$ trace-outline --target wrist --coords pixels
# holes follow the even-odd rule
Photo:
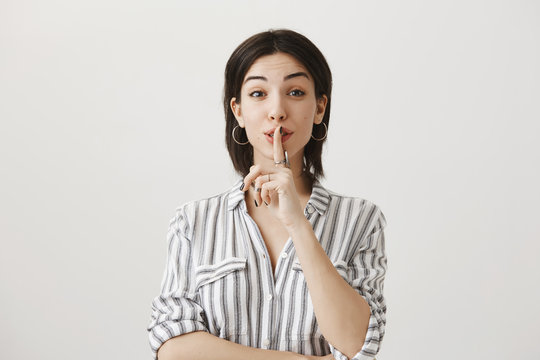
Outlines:
[[[307,231],[313,231],[311,223],[303,216],[297,221],[295,221],[291,223],[292,224],[286,226],[286,228],[288,232],[291,237],[295,238],[295,235],[297,235],[301,233],[305,233]]]

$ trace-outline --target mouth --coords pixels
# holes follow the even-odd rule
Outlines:
[[[284,143],[292,136],[293,132],[288,129],[284,128],[283,129],[283,133],[281,137],[281,142]],[[269,143],[273,144],[274,139],[274,135],[275,129],[272,129],[272,130],[265,132],[265,137]]]
[[[292,134],[292,131],[284,127],[282,128],[283,132],[282,137],[284,137],[288,135]],[[263,133],[267,136],[270,136],[272,139],[274,136],[275,128]]]
[[[291,134],[292,133],[288,133],[284,132],[282,135],[282,137],[284,137]],[[266,135],[271,137],[272,139],[274,136],[274,134],[272,133],[268,134],[268,132]]]

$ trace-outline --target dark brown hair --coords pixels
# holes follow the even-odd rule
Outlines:
[[[225,70],[225,78],[223,102],[226,124],[226,145],[236,171],[245,177],[248,173],[253,161],[253,148],[250,144],[240,145],[235,142],[232,136],[233,129],[238,124],[230,106],[231,99],[235,96],[237,104],[241,102],[241,88],[245,75],[253,63],[260,57],[280,52],[288,54],[297,59],[308,71],[314,79],[315,91],[317,98],[327,95],[327,103],[325,113],[322,122],[328,126],[330,114],[332,79],[331,71],[322,53],[308,38],[294,31],[285,29],[279,29],[262,32],[254,35],[244,41],[234,50],[227,63]],[[304,161],[305,170],[312,179],[318,179],[324,176],[321,158],[323,144],[326,139],[318,141],[311,138],[304,148]],[[318,138],[325,136],[325,129],[323,123],[313,126],[313,137]],[[247,142],[247,136],[244,129],[237,128],[235,132],[236,139],[240,142]]]

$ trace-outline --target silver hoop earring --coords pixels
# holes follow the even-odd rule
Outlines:
[[[320,141],[324,140],[327,136],[327,134],[328,130],[326,125],[323,121],[322,124],[324,125],[325,129],[325,133],[323,137],[321,138],[317,138],[313,137],[313,133],[311,136],[314,140],[319,141]]]
[[[249,143],[249,140],[243,143],[237,141],[235,137],[235,131],[237,127],[238,129],[239,125],[237,125],[233,128],[232,133],[232,137],[235,142],[240,145],[245,145]]]

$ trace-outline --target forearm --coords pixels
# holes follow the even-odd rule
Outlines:
[[[158,360],[243,360],[304,360],[305,356],[291,352],[287,352],[254,348],[234,343],[217,337],[206,332],[199,331],[186,334],[172,338],[165,342],[160,348],[158,352]]]
[[[307,284],[317,320],[322,333],[327,340],[348,357],[352,357],[362,348],[368,327],[370,315],[370,308],[364,298],[355,291],[339,274],[318,241],[308,220],[297,224],[290,232],[304,275]]]

